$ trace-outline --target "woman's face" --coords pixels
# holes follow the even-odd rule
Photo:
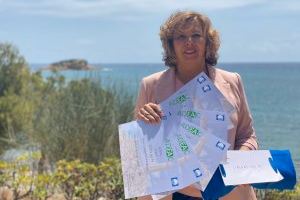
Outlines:
[[[188,65],[193,66],[202,66],[205,62],[205,52],[206,42],[204,32],[198,22],[188,22],[182,26],[176,31],[175,32],[173,38],[173,45],[175,53],[177,64],[177,66],[184,66]]]

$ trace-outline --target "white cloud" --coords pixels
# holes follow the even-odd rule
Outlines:
[[[133,19],[137,16],[144,16],[154,14],[161,14],[168,13],[171,11],[182,9],[188,9],[205,11],[212,11],[229,9],[234,8],[240,8],[250,6],[255,6],[265,8],[266,10],[285,11],[300,11],[300,1],[298,0],[233,0],[184,0],[186,1],[178,0],[63,0],[65,1],[57,0],[0,0],[0,13],[6,12],[15,14],[19,14],[43,16],[50,16],[68,18],[104,17]]]
[[[274,36],[270,35],[267,37],[249,37],[245,35],[245,38],[241,39],[235,40],[228,38],[221,44],[220,54],[221,59],[225,59],[227,61],[248,61],[252,60],[259,61],[299,61],[299,51],[296,50],[300,48],[300,34],[296,31],[294,32],[282,33],[282,37]]]
[[[267,0],[229,0],[225,1],[221,0],[166,0],[160,1],[162,0],[63,0],[65,1],[57,0],[0,0],[2,9],[12,12],[15,12],[23,14],[40,15],[47,15],[61,17],[66,17],[70,18],[75,17],[112,16],[116,17],[119,15],[123,15],[129,17],[136,14],[141,14],[162,13],[168,11],[179,9],[208,10],[215,10],[233,8],[242,7],[264,3]]]
[[[292,34],[287,38],[279,38],[275,39],[273,38],[267,41],[254,42],[250,44],[248,44],[249,50],[257,53],[268,54],[275,54],[273,55],[280,53],[284,54],[286,52],[290,52],[295,51],[295,46],[299,46],[296,44],[299,44],[300,46],[300,35],[298,34]]]
[[[300,11],[300,1],[298,0],[290,0],[286,1],[278,0],[273,0],[272,4],[270,4],[270,8],[274,10],[280,11],[284,10],[295,11]]]

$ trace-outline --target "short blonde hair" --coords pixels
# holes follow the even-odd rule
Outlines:
[[[162,44],[164,52],[163,53],[163,60],[166,66],[172,67],[176,67],[177,65],[175,53],[173,45],[173,40],[174,32],[184,25],[190,22],[195,22],[199,24],[203,30],[206,38],[205,63],[210,66],[213,66],[217,64],[218,54],[217,52],[219,48],[220,44],[219,35],[217,31],[212,27],[210,19],[206,16],[197,12],[191,11],[178,11],[173,13],[160,28],[160,37]]]

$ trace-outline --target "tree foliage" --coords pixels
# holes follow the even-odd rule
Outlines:
[[[101,160],[107,155],[118,155],[119,151],[118,146],[118,124],[123,123],[132,119],[133,101],[133,97],[124,90],[114,88],[104,89],[101,84],[99,79],[93,79],[74,80],[67,82],[64,77],[57,72],[52,76],[46,79],[42,78],[41,74],[37,73],[31,73],[25,60],[19,53],[15,47],[9,44],[0,44],[0,142],[2,150],[16,145],[20,143],[32,143],[40,147],[44,158],[49,158],[51,162],[56,162],[57,160],[64,159],[70,160],[79,159],[84,161],[96,163]]]
[[[20,140],[18,140],[24,133],[32,128],[32,121],[33,115],[39,103],[39,91],[43,86],[42,77],[38,74],[31,74],[27,64],[25,60],[14,46],[4,43],[0,43],[0,152],[9,147],[17,145]]]
[[[118,132],[117,128],[118,124],[121,120],[126,120],[126,117],[122,116],[127,109],[133,109],[133,102],[128,103],[125,107],[120,101],[119,97],[111,91],[104,90],[99,82],[95,82],[87,79],[72,81],[65,85],[63,84],[50,92],[49,91],[34,121],[34,131],[33,138],[41,145],[42,151],[47,153],[51,161],[55,161],[63,159],[71,160],[78,159],[89,162],[96,163],[104,158],[105,155],[117,155],[119,151],[118,146]],[[127,118],[132,112],[126,113]]]

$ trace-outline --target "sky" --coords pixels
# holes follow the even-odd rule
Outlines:
[[[221,46],[219,52],[219,62],[300,62],[300,0],[181,0],[0,0],[0,42],[8,42],[14,44],[29,63],[50,63],[65,59],[78,58],[87,59],[89,63],[162,63],[162,48],[158,33],[161,25],[172,12],[179,10],[191,10],[200,12],[205,14],[210,18],[215,29],[219,31],[221,39]]]

